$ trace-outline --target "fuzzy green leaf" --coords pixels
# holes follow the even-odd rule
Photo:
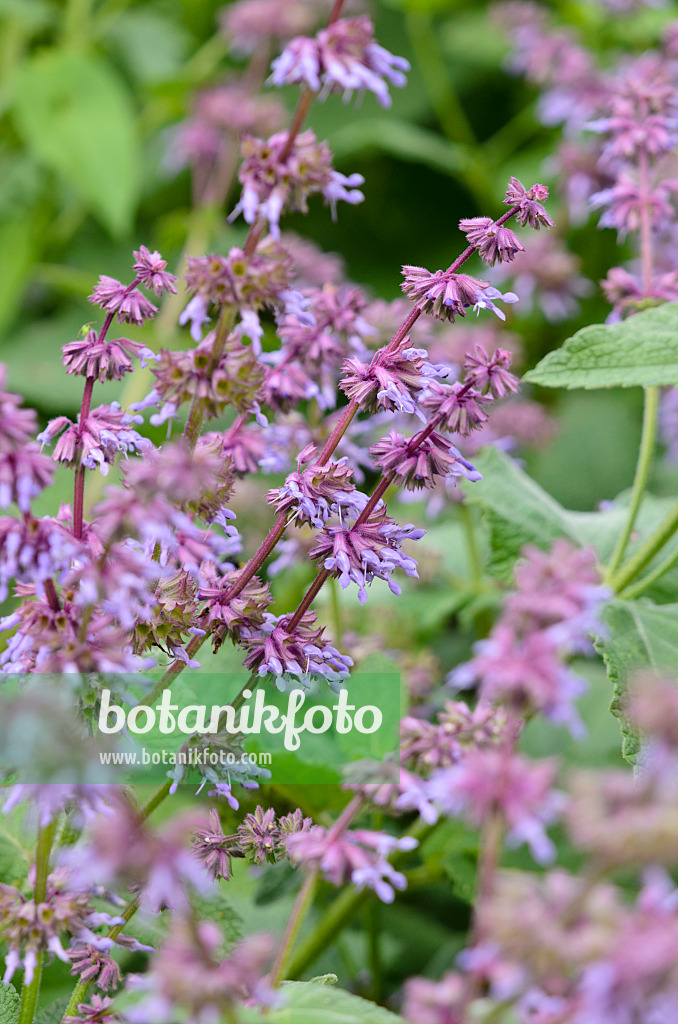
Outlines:
[[[381,1007],[326,983],[316,981],[312,982],[288,982],[282,986],[284,1005],[266,1014],[267,1024],[398,1024],[403,1019]],[[254,1024],[262,1018],[257,1010],[243,1010],[238,1012],[244,1024]]]
[[[20,997],[13,985],[0,983],[0,1024],[15,1024],[19,1016]]]
[[[613,685],[612,713],[619,719],[623,740],[622,751],[626,759],[634,764],[639,750],[639,736],[625,715],[625,702],[629,684],[635,672],[644,668],[675,671],[678,664],[678,604],[656,605],[646,599],[633,601],[614,601],[607,606],[603,617],[608,633],[597,640],[596,647],[604,660],[609,678]]]
[[[527,381],[547,387],[591,389],[617,387],[678,385],[678,304],[668,303],[639,313],[619,323],[587,326],[568,339],[561,348],[549,353],[537,366],[523,377]]]

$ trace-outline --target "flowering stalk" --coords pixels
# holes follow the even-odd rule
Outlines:
[[[238,580],[228,592],[225,598],[227,601],[238,595],[261,567],[282,537],[287,524],[287,517],[281,514],[276,520],[268,535],[257,551],[240,571]],[[349,426],[361,407],[361,403],[355,398],[350,400],[337,424],[328,438],[318,459],[319,464],[327,464]],[[383,351],[385,355],[396,351],[423,312],[423,305],[415,305]],[[452,275],[476,252],[479,245],[471,244],[455,259],[442,276],[443,281]],[[509,209],[494,222],[494,227],[499,228],[521,211],[521,204],[518,202],[511,205]],[[310,597],[309,605],[327,578],[321,573],[314,584],[317,589]],[[389,485],[382,482],[379,486],[384,488],[376,496],[370,508],[372,510]],[[308,604],[295,612],[296,625]],[[421,437],[419,443],[426,438]]]
[[[36,849],[34,899],[36,905],[45,901],[50,856],[56,828],[56,820],[54,820],[39,829]],[[43,960],[43,953],[39,952],[32,979],[29,984],[23,983],[17,1024],[32,1024],[34,1017],[41,983]]]
[[[271,984],[276,988],[285,977],[285,974],[292,950],[307,914],[312,905],[317,885],[319,872],[312,869],[307,875],[303,882],[296,899],[281,941],[279,945],[271,974]]]

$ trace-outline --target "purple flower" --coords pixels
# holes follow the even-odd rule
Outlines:
[[[358,889],[372,888],[382,902],[391,903],[395,897],[395,890],[403,891],[406,887],[405,876],[393,868],[386,858],[395,850],[410,851],[418,845],[418,841],[411,837],[396,838],[383,833],[364,830],[347,831],[337,834],[320,826],[315,826],[308,831],[291,835],[287,841],[288,854],[293,863],[319,869],[328,881],[338,887],[351,881]]]
[[[518,297],[512,292],[502,293],[488,283],[464,274],[457,274],[439,270],[432,274],[424,268],[406,265],[402,267],[405,280],[402,286],[403,291],[412,299],[423,312],[441,319],[453,322],[457,316],[466,317],[466,309],[489,309],[501,319],[505,319],[505,315],[492,301],[496,299],[511,303],[518,301]]]
[[[509,187],[506,192],[504,203],[510,206],[518,204],[519,208],[516,214],[516,218],[521,226],[529,225],[538,231],[542,225],[551,227],[555,224],[542,205],[542,202],[549,198],[549,191],[547,187],[538,183],[526,190],[522,183],[515,177],[511,177]]]
[[[235,569],[225,575],[220,575],[212,563],[206,561],[200,568],[200,583],[198,597],[207,604],[199,619],[206,628],[208,623],[216,636],[220,636],[219,627],[224,627],[235,640],[244,629],[249,633],[256,632],[263,624],[267,610],[272,601],[268,585],[255,576],[251,578],[239,592],[232,597],[228,596],[238,582],[243,570]]]
[[[132,357],[139,358],[142,366],[146,366],[149,359],[155,358],[155,354],[148,348],[140,343],[125,339],[99,342],[97,332],[92,330],[88,332],[85,338],[65,344],[62,348],[63,355],[62,361],[67,373],[96,378],[101,382],[108,380],[120,380],[133,369]]]
[[[139,251],[134,251],[135,261],[133,268],[137,274],[137,278],[148,290],[153,290],[159,298],[163,292],[176,294],[176,285],[177,277],[166,271],[167,261],[163,260],[159,252],[150,252],[146,246],[141,245]]]
[[[73,423],[62,415],[50,421],[45,430],[37,437],[41,444],[49,443],[60,435],[52,457],[56,461],[74,464],[80,452],[80,463],[88,469],[98,469],[104,477],[108,474],[117,454],[152,448],[152,443],[128,425],[143,422],[142,417],[122,412],[118,403],[100,406],[92,410],[84,423]]]
[[[372,91],[384,108],[392,105],[386,82],[399,88],[406,84],[405,72],[410,68],[409,61],[393,55],[374,41],[374,28],[368,16],[363,16],[340,20],[320,31],[315,39],[300,37],[292,40],[272,65],[271,81],[277,86],[288,84],[304,84],[313,91],[327,94],[332,91],[341,91],[349,98],[353,92]]]
[[[243,638],[242,643],[249,651],[244,663],[246,667],[261,676],[269,674],[276,676],[276,681],[282,685],[284,676],[290,674],[301,678],[310,673],[325,676],[332,685],[347,677],[353,660],[339,653],[324,637],[324,628],[315,627],[316,614],[309,611],[304,613],[298,625],[289,629],[291,615],[276,617],[267,613],[262,628]]]
[[[326,143],[319,143],[312,131],[308,130],[297,135],[286,156],[288,132],[278,133],[266,141],[249,136],[243,139],[242,150],[244,159],[238,176],[243,187],[241,199],[232,217],[241,212],[246,222],[251,224],[260,217],[268,221],[273,238],[279,238],[279,218],[284,211],[300,210],[306,212],[308,195],[320,192],[333,209],[339,199],[355,204],[362,201],[364,195],[355,188],[364,182],[362,176],[357,174],[346,177],[332,169],[330,151]]]
[[[433,431],[422,441],[418,441],[419,434],[409,439],[396,431],[392,430],[369,449],[375,464],[388,476],[392,476],[400,486],[413,490],[433,487],[437,477],[448,477],[454,472],[459,456],[457,449],[441,434]],[[466,475],[466,466],[464,472],[460,475]]]
[[[144,995],[141,1001],[126,1011],[126,1019],[132,1024],[172,1024],[178,1020],[215,1021],[247,1000],[270,1003],[271,991],[266,979],[273,951],[273,937],[261,935],[251,935],[242,940],[224,957],[222,932],[216,923],[209,921],[190,922],[182,916],[173,915],[166,939],[154,955],[148,973],[130,978],[130,987],[142,991]]]
[[[82,1002],[77,1005],[78,1016],[65,1016],[63,1019],[63,1024],[114,1024],[118,1020],[117,1016],[108,1012],[113,1007],[113,1001],[107,996],[102,997],[96,994],[91,997],[91,1003],[86,1003]]]
[[[309,523],[321,529],[332,514],[346,514],[357,517],[366,503],[366,496],[356,490],[351,478],[354,471],[345,458],[322,465],[313,460],[317,453],[314,446],[309,445],[300,454],[297,461],[297,471],[289,475],[283,485],[268,492],[267,501],[274,506],[277,512],[289,516],[288,522]]]
[[[115,312],[119,323],[126,322],[142,326],[146,320],[153,318],[157,312],[157,308],[136,288],[124,285],[117,280],[101,274],[99,280],[88,300],[109,312]]]
[[[499,813],[508,827],[507,841],[514,847],[527,842],[535,859],[541,864],[553,858],[555,849],[544,828],[556,819],[561,806],[560,795],[551,790],[557,766],[551,761],[531,762],[503,747],[469,750],[457,764],[434,772],[428,786],[429,795],[447,815],[462,815],[478,827],[492,814]]]
[[[310,553],[310,557],[321,561],[324,568],[338,577],[341,587],[346,589],[352,582],[358,586],[358,600],[362,605],[366,599],[366,588],[376,578],[385,580],[394,594],[399,595],[402,589],[390,576],[397,567],[411,577],[418,577],[416,561],[402,551],[403,541],[420,539],[426,531],[415,529],[411,523],[401,527],[387,515],[384,505],[372,511],[365,522],[352,524],[347,520],[337,525],[328,524],[318,536],[316,545]]]
[[[122,978],[121,972],[117,963],[110,955],[90,944],[68,948],[67,952],[72,965],[70,971],[71,975],[79,978],[83,984],[95,983],[102,990],[108,992],[112,988],[116,988],[120,985]]]
[[[223,832],[217,810],[211,809],[209,813],[209,826],[197,829],[193,834],[193,848],[196,856],[204,865],[211,878],[217,880],[222,878],[228,880],[231,874],[231,857],[242,857],[243,853],[239,850],[236,835],[226,836]]]
[[[28,514],[30,510],[30,502],[51,484],[54,474],[54,467],[52,461],[42,454],[38,445],[30,442],[17,447],[16,451],[4,452],[0,446],[0,508],[8,508],[14,501],[22,513]]]
[[[491,218],[485,217],[478,217],[469,219],[462,219],[459,223],[459,227],[467,236],[469,243],[477,246],[479,255],[483,258],[486,263],[492,265],[496,262],[511,262],[515,257],[516,253],[525,251],[524,247],[512,231],[504,226],[497,226]]]

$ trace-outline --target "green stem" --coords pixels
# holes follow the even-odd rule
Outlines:
[[[610,582],[620,566],[638,515],[648,481],[655,446],[659,395],[659,387],[654,386],[645,388],[644,412],[640,447],[634,480],[631,502],[625,527],[619,538],[605,575],[606,582]]]
[[[139,703],[145,706],[150,706],[163,691],[170,686],[174,679],[186,668],[186,662],[176,659],[167,670],[151,692]],[[196,636],[187,644],[186,651],[191,660],[199,650],[203,644],[209,637],[209,632],[203,636]]]
[[[627,588],[640,572],[666,544],[678,529],[678,502],[665,519],[638,550],[609,581],[610,586],[618,593]]]
[[[161,786],[142,809],[141,812],[143,819],[148,818],[151,814],[166,798],[169,794],[171,786],[171,782],[168,781]]]
[[[77,1016],[78,1005],[86,999],[90,984],[80,981],[75,985],[68,1004],[64,1012],[62,1019],[69,1017]],[[123,919],[123,923],[109,928],[106,938],[115,939],[140,907],[140,896],[136,895],[128,904],[120,915]],[[145,819],[166,797],[169,793],[170,783],[164,784],[142,810],[142,815]],[[24,1024],[21,1020],[18,1024]],[[31,1024],[28,1020],[25,1024]]]
[[[677,548],[650,573],[635,584],[624,589],[620,596],[626,599],[633,599],[640,595],[678,563],[678,548]]]
[[[291,979],[298,978],[335,940],[344,927],[374,895],[370,889],[357,890],[351,887],[344,890],[323,914],[313,931],[299,946],[287,969],[287,976]],[[419,818],[408,834],[415,837],[421,843],[435,831],[438,825],[427,825]],[[395,851],[391,858],[391,863],[397,867],[409,854],[404,851]]]
[[[39,830],[36,849],[34,900],[36,906],[45,901],[49,868],[49,859],[55,834],[56,822],[54,820]],[[43,955],[39,950],[33,977],[29,985],[23,984],[17,1024],[32,1024],[35,1015],[41,980]]]
[[[281,983],[293,948],[302,925],[312,904],[317,885],[318,873],[315,869],[307,875],[298,894],[280,945],[276,957],[271,976],[272,985],[276,987]]]

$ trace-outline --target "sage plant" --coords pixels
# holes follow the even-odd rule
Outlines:
[[[1,621],[3,813],[32,844],[23,878],[12,869],[0,882],[0,935],[4,958],[0,1018],[10,1021],[168,1024],[291,1020],[297,1010],[318,1021],[406,1019],[414,1024],[639,1022],[669,1020],[678,1003],[676,895],[668,871],[678,861],[676,805],[678,702],[674,680],[643,673],[614,645],[620,605],[644,591],[669,571],[677,556],[664,550],[678,527],[675,508],[635,547],[654,445],[659,383],[647,386],[643,439],[633,490],[626,505],[609,513],[567,514],[503,452],[551,429],[542,408],[518,395],[504,307],[540,301],[551,321],[568,315],[588,289],[552,232],[548,187],[511,177],[495,208],[460,220],[461,250],[443,269],[403,266],[402,298],[386,304],[345,279],[339,261],[285,230],[285,217],[323,199],[332,214],[369,199],[369,181],[335,169],[331,148],[308,125],[313,102],[371,94],[388,109],[391,89],[405,87],[409,63],[377,43],[371,19],[336,0],[324,25],[312,0],[239,0],[224,11],[227,32],[250,63],[246,76],[202,92],[172,140],[169,163],[191,165],[195,205],[222,204],[236,175],[241,192],[228,220],[247,224],[247,237],[224,253],[187,252],[179,274],[144,243],[133,254],[128,284],[101,273],[89,297],[101,321],[61,347],[64,373],[83,378],[78,418],[58,415],[41,430],[3,372],[0,388],[0,598],[13,604]],[[183,750],[227,753],[231,759],[174,762],[156,793],[102,779],[94,726],[112,692],[119,710],[141,716],[229,644],[249,680],[232,702],[238,708],[256,691],[288,692],[317,683],[345,696],[365,643],[315,608],[322,591],[368,606],[381,591],[397,599],[419,576],[424,528],[394,517],[398,497],[436,515],[448,503],[464,522],[471,563],[490,579],[473,618],[475,642],[445,666],[445,683],[411,688],[389,780],[371,763],[350,764],[328,807],[308,814],[300,788],[286,789],[224,728],[188,739]],[[541,10],[512,3],[501,17],[512,26],[516,67],[547,88],[540,110],[548,122],[565,121],[577,141],[559,153],[562,166],[588,162],[566,196],[575,217],[585,194],[606,225],[638,238],[639,268],[611,268],[603,288],[613,307],[609,330],[641,323],[647,307],[677,299],[668,260],[677,68],[670,47],[605,75],[567,33],[550,33]],[[397,1016],[378,1006],[379,914],[411,886],[459,882],[458,836],[472,847],[473,882],[464,941],[439,978],[413,976],[388,998]],[[557,758],[529,756],[530,729],[565,727],[582,742],[583,659],[596,653],[606,658],[627,737],[635,737],[638,769],[562,771]],[[364,907],[369,914],[373,1002],[314,979],[293,987]],[[227,898],[241,877],[271,879],[293,896],[277,937],[240,922]],[[163,324],[162,302],[186,329],[185,347],[150,347],[117,335],[117,325]],[[99,404],[99,385],[145,371],[153,383],[140,401]],[[264,475],[269,529],[255,545],[241,496]],[[56,465],[72,471],[72,500],[39,517],[34,504],[51,487]],[[40,985],[52,960],[73,989],[68,1000],[40,1008]],[[298,602],[281,607],[271,583],[301,568],[311,580]],[[300,90],[289,125],[277,100],[258,92],[267,85]],[[481,502],[493,564],[480,565],[473,502]],[[520,849],[522,870],[501,871],[503,852]],[[560,834],[576,856],[559,868]]]

